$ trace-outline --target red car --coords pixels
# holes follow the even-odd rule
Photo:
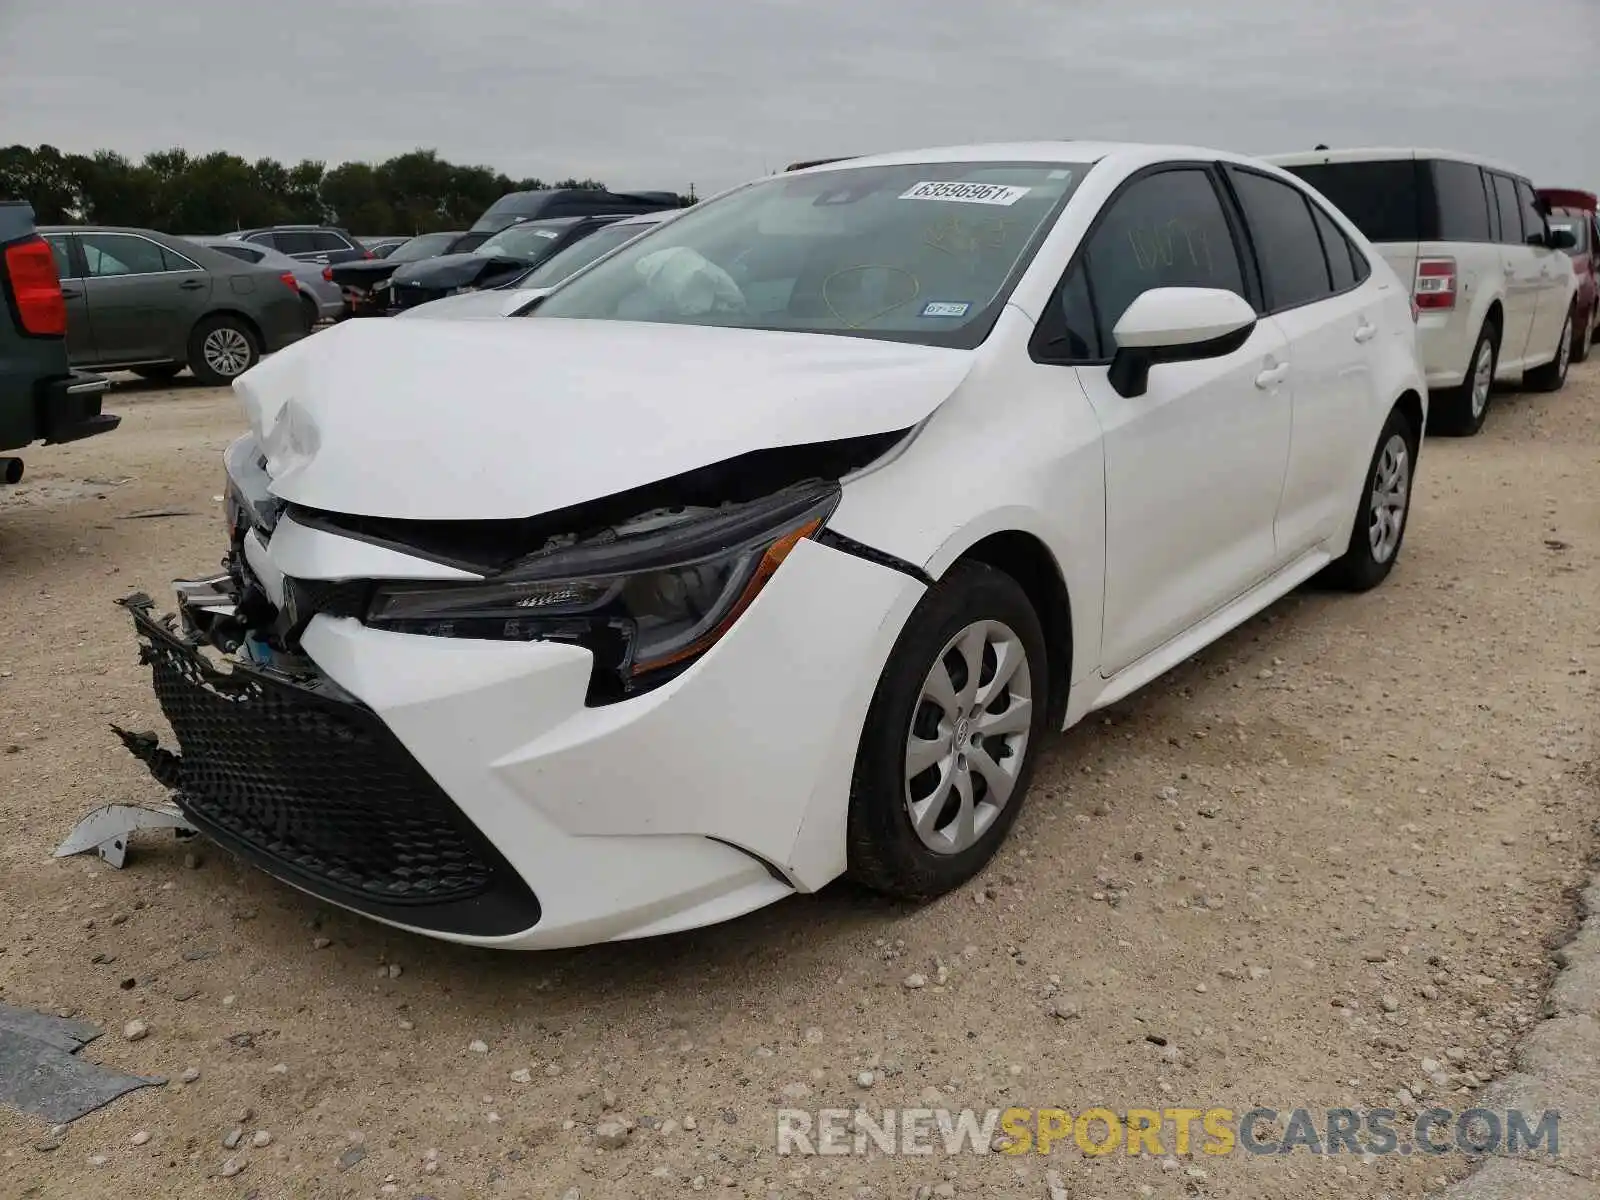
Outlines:
[[[1576,298],[1577,310],[1573,336],[1572,361],[1580,362],[1587,358],[1592,342],[1600,331],[1600,220],[1597,216],[1600,200],[1595,193],[1567,188],[1545,188],[1538,191],[1539,198],[1548,208],[1550,227],[1570,229],[1578,243],[1567,252],[1573,257],[1578,283]]]

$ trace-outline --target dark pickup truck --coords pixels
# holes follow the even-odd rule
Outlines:
[[[105,377],[71,370],[65,342],[66,308],[52,251],[35,230],[33,209],[26,202],[0,201],[0,392],[0,485],[19,482],[23,469],[22,459],[5,454],[42,440],[46,445],[74,441],[113,430],[121,418],[101,412],[102,395],[109,383]]]

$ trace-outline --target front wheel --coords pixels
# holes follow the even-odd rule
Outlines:
[[[228,315],[219,315],[205,319],[195,328],[190,341],[190,368],[198,380],[210,386],[226,386],[256,363],[260,355],[259,345],[252,330],[236,318]]]
[[[1541,392],[1552,392],[1560,390],[1565,384],[1573,352],[1574,338],[1573,334],[1574,318],[1570,311],[1562,327],[1554,358],[1550,362],[1526,373],[1525,382],[1530,389]]]
[[[1347,591],[1364,592],[1376,587],[1387,577],[1399,555],[1409,515],[1414,466],[1419,440],[1405,414],[1398,408],[1392,411],[1380,435],[1369,469],[1347,552],[1324,572],[1330,583]]]
[[[980,563],[960,563],[923,597],[895,644],[869,709],[857,755],[847,820],[849,875],[870,888],[903,899],[928,900],[948,892],[973,876],[992,858],[1019,814],[1046,726],[1049,669],[1042,627],[1027,594],[1009,575]]]

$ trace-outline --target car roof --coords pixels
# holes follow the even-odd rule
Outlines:
[[[157,240],[174,236],[149,229],[138,227],[91,224],[80,225],[44,225],[36,227],[40,233],[118,233],[133,234]]]
[[[1264,161],[1280,167],[1341,163],[1445,159],[1475,165],[1526,179],[1526,173],[1502,162],[1479,155],[1452,150],[1418,147],[1354,147],[1348,148],[1274,154],[1261,156]]]
[[[1057,140],[955,145],[884,153],[839,160],[793,172],[798,175],[860,169],[869,167],[915,165],[920,163],[1049,162],[1090,164],[1104,161],[1126,170],[1166,161],[1223,161],[1256,166],[1262,161],[1259,157],[1195,145],[1077,140]]]
[[[586,221],[592,220],[594,216],[568,216],[564,217],[520,219],[498,232],[503,232],[531,227],[548,228],[567,228]],[[607,214],[595,214],[595,216],[602,216]]]
[[[1536,194],[1554,207],[1567,208],[1593,213],[1600,207],[1600,198],[1595,193],[1571,188],[1546,187],[1536,189]]]

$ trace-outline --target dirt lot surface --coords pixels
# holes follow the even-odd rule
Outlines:
[[[31,454],[25,484],[0,498],[0,1000],[94,1020],[108,1031],[84,1056],[173,1082],[133,1093],[54,1138],[43,1123],[0,1111],[0,1197],[239,1197],[634,1198],[704,1191],[735,1197],[1046,1197],[1055,1170],[1063,1197],[1410,1197],[1466,1170],[1465,1158],[1084,1156],[1068,1139],[1050,1155],[778,1157],[778,1107],[1308,1108],[1393,1105],[1398,1091],[1467,1109],[1473,1084],[1505,1072],[1517,1033],[1537,1018],[1550,969],[1545,943],[1568,922],[1600,805],[1592,786],[1595,669],[1600,666],[1600,365],[1586,365],[1559,395],[1502,395],[1481,437],[1426,445],[1405,555],[1388,585],[1362,598],[1298,593],[1154,686],[1049,745],[1029,806],[998,863],[975,884],[923,910],[899,910],[843,885],[701,933],[577,952],[499,956],[433,944],[324,908],[209,847],[146,835],[124,871],[49,853],[92,805],[162,795],[107,727],[157,728],[159,715],[116,598],[140,588],[168,601],[170,579],[210,568],[220,557],[219,452],[242,424],[226,392],[120,386],[107,405],[126,419],[114,435]],[[138,1019],[149,1036],[126,1041],[124,1023]]]

